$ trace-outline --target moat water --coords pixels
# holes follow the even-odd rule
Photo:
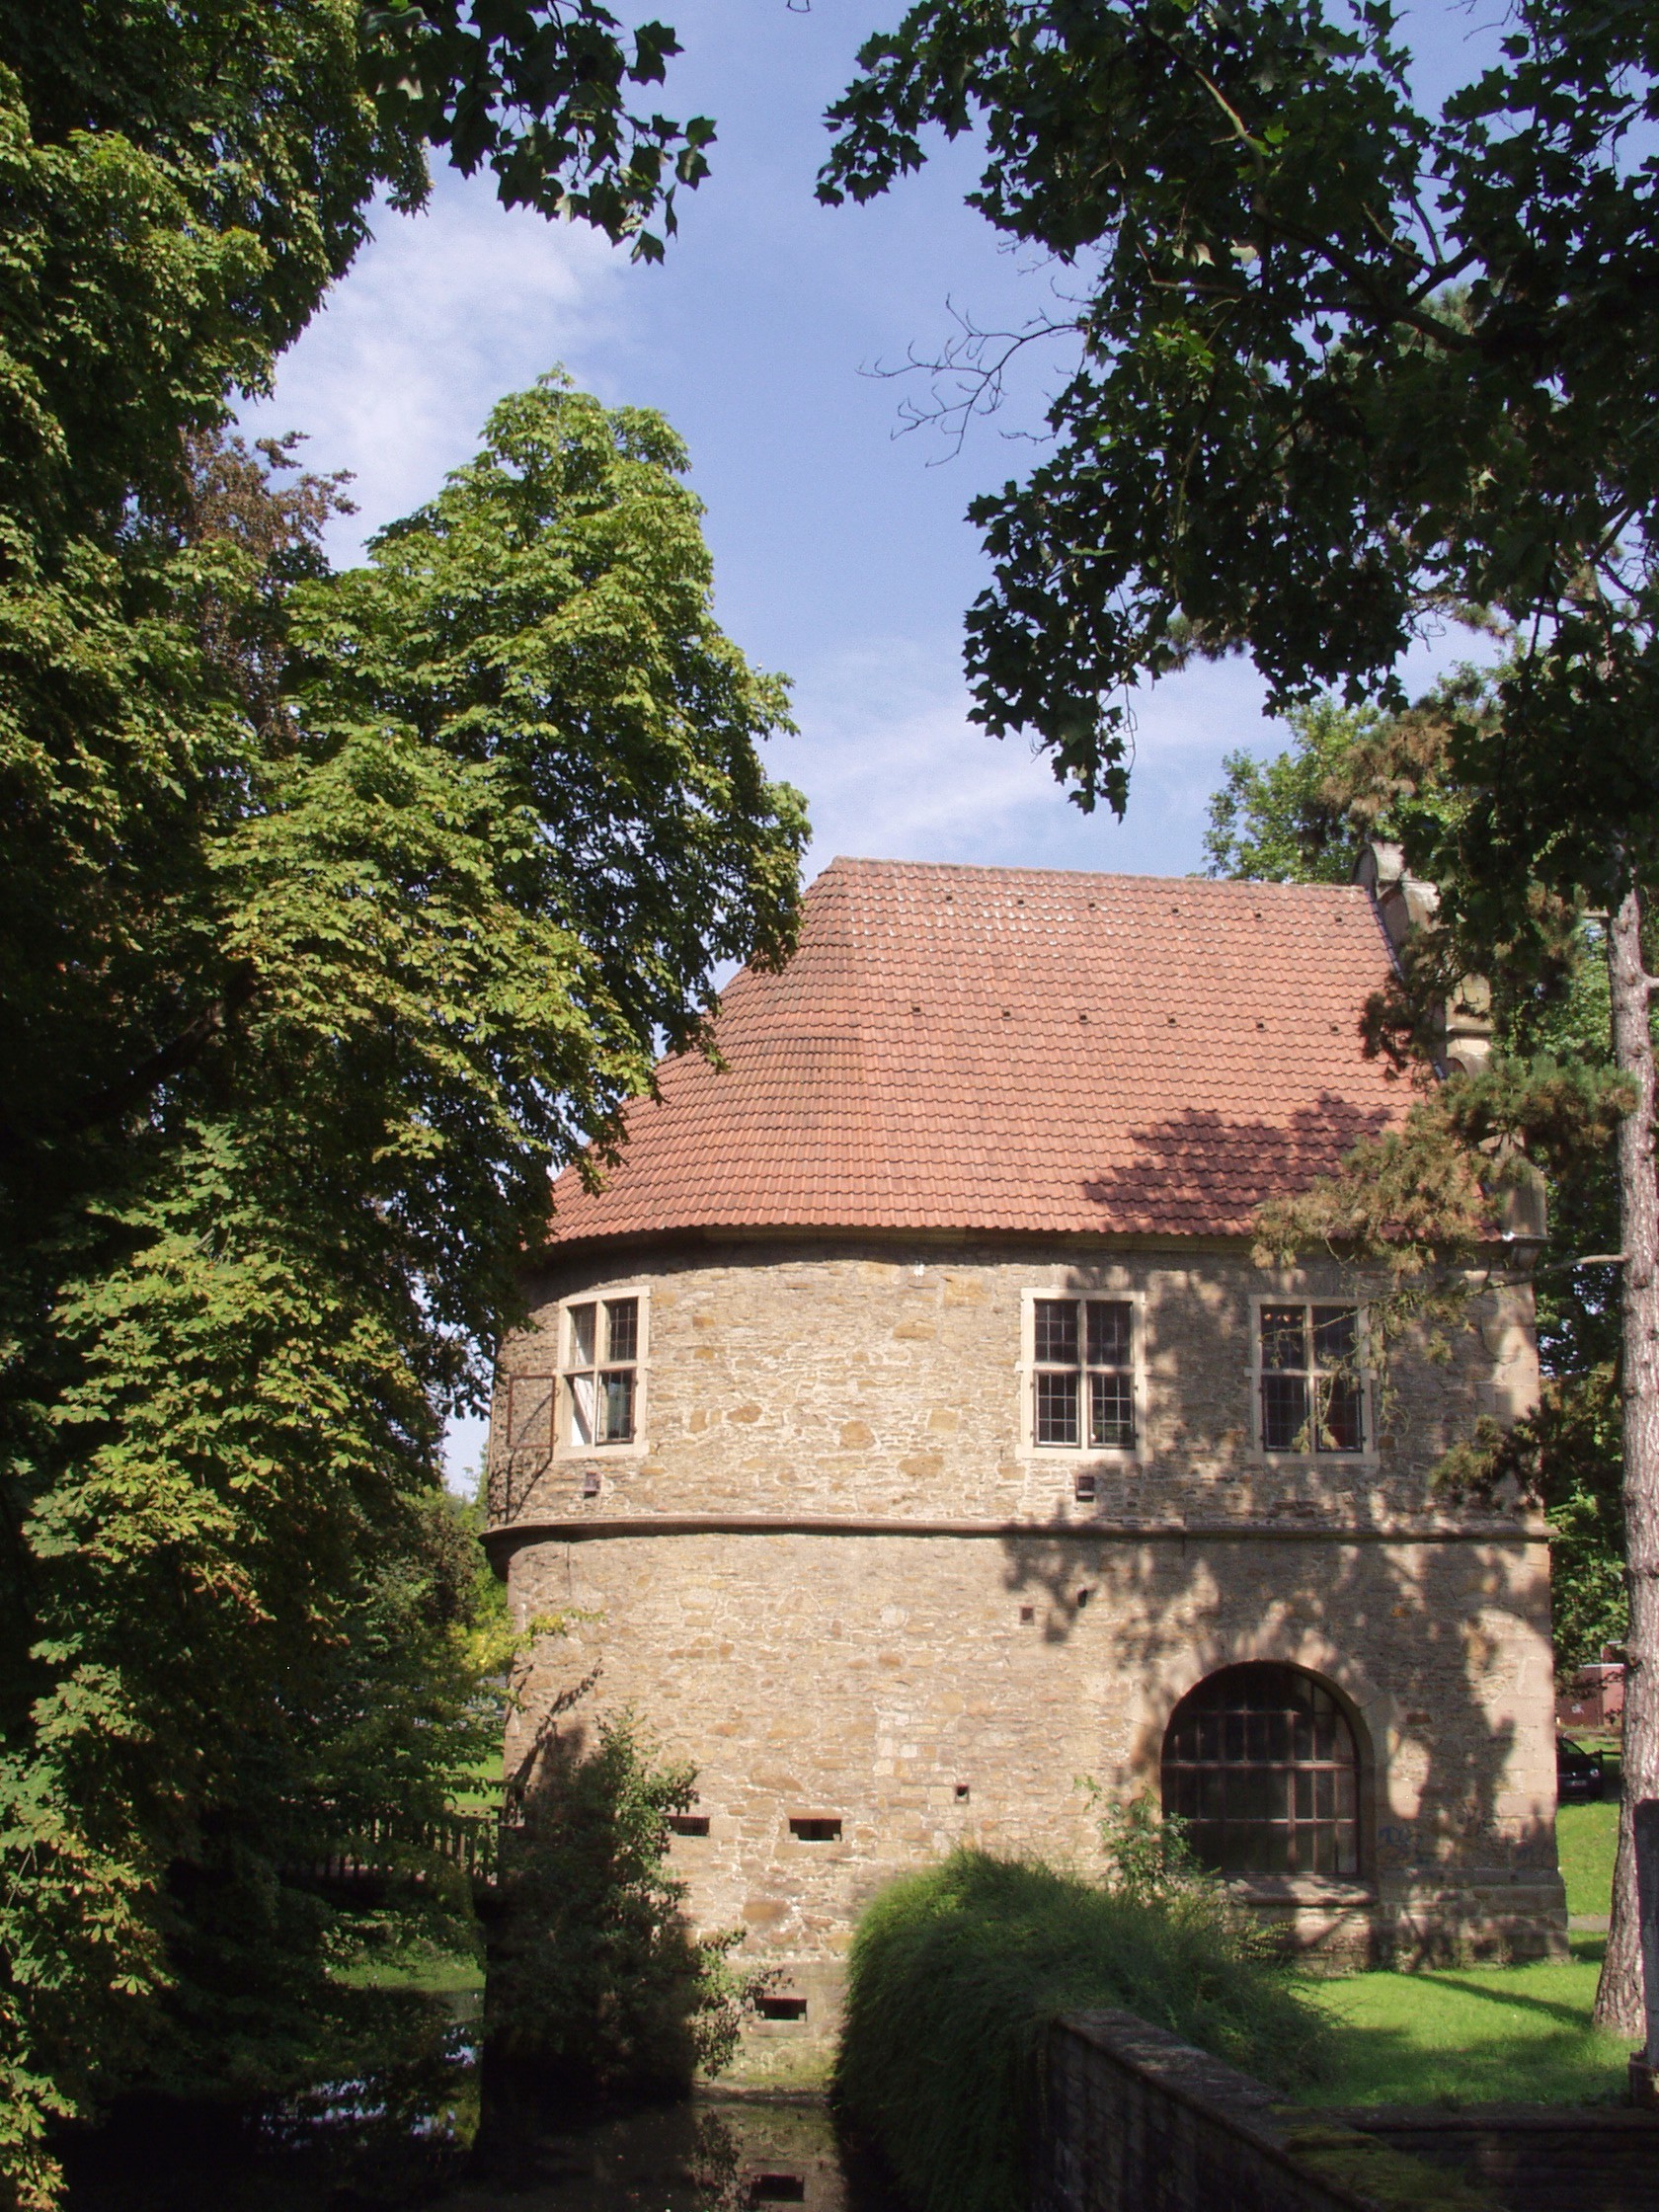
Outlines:
[[[817,2094],[711,2087],[685,2101],[541,2117],[479,2157],[469,2143],[476,2104],[475,2057],[459,2022],[448,2046],[422,2076],[395,2084],[340,2084],[251,2127],[184,2108],[130,2115],[70,2149],[69,2212],[754,2212],[775,2205],[801,2205],[813,2212],[907,2212],[885,2177],[839,2140],[827,2101]]]

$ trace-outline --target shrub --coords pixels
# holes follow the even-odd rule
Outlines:
[[[835,2098],[848,2121],[873,2138],[924,2212],[1024,2212],[1025,2145],[1045,2029],[1060,2013],[1118,2006],[1283,2088],[1319,2077],[1324,2026],[1220,1884],[1193,1877],[1152,1896],[1099,1887],[1047,1866],[964,1850],[933,1869],[900,1880],[876,1899],[861,1918],[851,1946],[845,2025],[835,2067]]]
[[[699,1938],[679,1910],[686,1886],[668,1871],[672,1817],[695,1801],[693,1768],[656,1764],[630,1713],[598,1721],[595,1744],[585,1753],[575,1735],[556,1738],[543,1752],[517,1827],[504,1831],[501,1860],[506,1909],[490,1943],[485,2009],[486,2072],[533,2083],[540,2094],[685,2090],[698,2065],[715,2071],[733,2055],[745,2012],[765,1977],[745,1982],[728,1961],[742,1931]]]

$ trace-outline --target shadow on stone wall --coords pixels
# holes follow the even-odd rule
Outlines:
[[[1361,1878],[1456,1885],[1464,1876],[1547,1879],[1554,1871],[1553,1774],[1526,1772],[1527,1759],[1553,1753],[1547,1718],[1536,1751],[1520,1740],[1527,1704],[1549,1697],[1548,1654],[1526,1554],[1495,1541],[1388,1542],[1275,1537],[1241,1527],[1237,1536],[1091,1539],[1082,1525],[1065,1537],[1034,1533],[1004,1538],[1006,1588],[1044,1602],[1043,1631],[1052,1641],[1098,1638],[1101,1676],[1128,1689],[1144,1717],[1101,1781],[1127,1795],[1159,1791],[1163,1734],[1171,1712],[1190,1688],[1222,1667],[1254,1660],[1297,1664],[1334,1686],[1351,1712],[1361,1763]],[[1352,1515],[1353,1498],[1334,1482],[1328,1499],[1332,1523]]]

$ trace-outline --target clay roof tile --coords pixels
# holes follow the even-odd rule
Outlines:
[[[1238,1233],[1263,1198],[1297,1189],[1331,1168],[1361,1135],[1398,1118],[1403,1101],[1361,1046],[1362,1009],[1389,972],[1387,947],[1366,894],[1351,887],[1268,885],[835,859],[807,893],[798,954],[779,975],[742,972],[726,992],[716,1031],[725,1072],[694,1052],[663,1063],[660,1099],[633,1103],[622,1160],[594,1194],[568,1168],[554,1184],[553,1243],[687,1228],[802,1226]]]

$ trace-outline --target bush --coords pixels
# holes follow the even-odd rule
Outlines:
[[[576,1736],[558,1737],[544,1749],[517,1827],[504,1831],[501,1861],[506,1910],[490,1943],[485,2010],[486,2073],[533,2087],[536,2095],[623,2091],[673,2093],[687,2090],[697,2066],[716,2071],[734,2052],[745,2012],[765,1977],[743,1980],[728,1962],[742,1931],[699,1939],[680,1912],[685,1886],[667,1871],[672,1818],[695,1801],[693,1768],[657,1765],[629,1713],[598,1721],[596,1743],[585,1754]]]
[[[1025,2145],[1045,2029],[1063,2012],[1118,2006],[1283,2088],[1319,2078],[1325,2025],[1264,1950],[1261,1938],[1221,1885],[1198,1877],[1147,1894],[1100,1887],[1044,1865],[966,1851],[884,1891],[861,1917],[850,1951],[846,2016],[834,2077],[835,2099],[847,2120],[873,2138],[924,2212],[1024,2212]]]

